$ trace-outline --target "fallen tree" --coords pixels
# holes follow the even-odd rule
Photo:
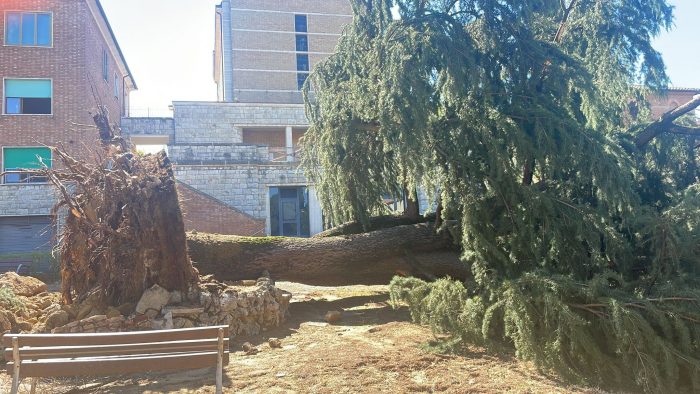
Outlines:
[[[60,253],[63,302],[81,301],[96,291],[104,304],[117,305],[138,301],[144,290],[156,284],[168,290],[188,291],[198,278],[187,255],[184,225],[176,191],[171,163],[164,153],[142,156],[122,151],[121,147],[109,144],[95,165],[80,161],[57,149],[52,149],[54,159],[62,165],[57,169],[45,169],[44,174],[59,190],[61,197],[54,210],[55,217],[61,217],[62,208],[66,208],[67,217],[63,226]]]
[[[218,280],[238,280],[258,277],[264,271],[268,271],[275,280],[286,280],[316,285],[387,284],[395,275],[414,276],[429,279],[440,277],[449,277],[462,280],[469,276],[468,267],[460,261],[457,248],[447,233],[436,234],[428,223],[393,227],[362,234],[305,239],[301,238],[268,237],[260,238],[194,233],[188,234],[189,253],[197,268],[203,274],[214,274]]]

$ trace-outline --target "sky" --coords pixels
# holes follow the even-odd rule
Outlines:
[[[213,81],[214,7],[221,0],[101,0],[139,89],[131,94],[131,116],[167,116],[171,114],[168,108],[172,101],[216,101],[216,87]],[[655,41],[655,46],[664,56],[668,72],[675,87],[700,87],[700,0],[669,0],[675,7],[675,26],[672,31],[664,33]]]

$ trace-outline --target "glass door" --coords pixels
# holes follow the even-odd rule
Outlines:
[[[309,214],[309,206],[308,189],[305,187],[270,187],[270,230],[272,236],[303,237],[310,237]]]

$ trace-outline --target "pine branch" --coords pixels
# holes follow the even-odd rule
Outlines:
[[[645,128],[636,136],[635,141],[636,146],[641,149],[654,139],[663,133],[672,129],[678,131],[682,126],[674,125],[673,121],[686,114],[694,110],[700,106],[700,95],[695,95],[692,100],[672,110],[665,113],[658,119]]]

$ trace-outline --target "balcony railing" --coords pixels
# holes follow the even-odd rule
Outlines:
[[[269,161],[278,163],[289,162],[298,162],[301,157],[301,150],[297,147],[293,148],[279,147],[269,147]]]

